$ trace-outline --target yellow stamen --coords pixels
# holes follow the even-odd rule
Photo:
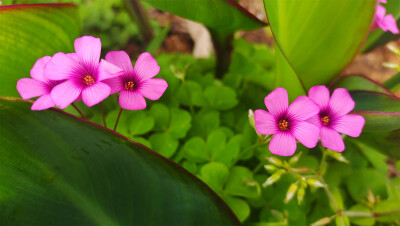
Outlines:
[[[283,119],[278,122],[278,126],[281,131],[286,131],[290,128],[288,128],[289,126],[289,122],[287,120]]]
[[[320,118],[322,123],[323,123],[324,126],[328,125],[330,121],[330,120],[329,116],[325,116]]]
[[[134,84],[135,86],[134,82],[130,81],[126,82],[125,83],[125,87],[124,85],[125,90],[128,90],[133,91],[134,89]]]
[[[84,78],[84,81],[87,86],[91,86],[92,85],[96,82],[95,81],[92,76],[88,75],[87,74]]]

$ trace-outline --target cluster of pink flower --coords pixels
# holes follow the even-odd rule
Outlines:
[[[332,150],[340,152],[345,149],[344,143],[339,132],[354,137],[359,137],[366,120],[360,115],[348,114],[354,108],[355,104],[347,90],[343,88],[336,88],[331,97],[327,87],[323,86],[314,86],[309,91],[309,96],[301,96],[297,98],[289,105],[287,91],[283,88],[278,88],[273,91],[266,97],[264,101],[268,111],[258,109],[254,113],[256,131],[260,134],[269,135],[273,135],[269,148],[273,154],[284,156],[290,156],[294,154],[296,149],[296,139],[306,147],[311,148],[316,146],[320,137],[323,146]]]
[[[123,51],[112,51],[107,54],[104,60],[100,59],[101,47],[101,43],[100,39],[89,36],[84,36],[75,40],[74,47],[76,53],[56,53],[53,57],[47,56],[41,58],[37,60],[30,72],[32,78],[23,78],[18,81],[17,85],[17,89],[23,99],[27,99],[40,96],[32,106],[31,110],[43,110],[55,106],[64,109],[75,101],[82,101],[88,106],[92,106],[98,104],[112,94],[120,92],[119,101],[121,108],[131,110],[137,110],[146,108],[146,103],[144,97],[152,100],[156,100],[160,98],[168,86],[165,80],[158,78],[152,78],[159,73],[160,68],[154,58],[148,53],[142,53],[137,60],[134,67],[128,55]]]
[[[374,21],[372,27],[374,29],[380,28],[384,31],[389,31],[393,33],[394,34],[398,34],[399,30],[397,26],[395,18],[390,14],[386,15],[386,8],[383,6],[379,4],[382,3],[387,3],[387,0],[378,0],[377,8],[376,8]]]

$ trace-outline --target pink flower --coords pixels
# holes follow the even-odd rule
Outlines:
[[[102,59],[99,64],[101,49],[101,43],[100,39],[89,36],[84,36],[75,40],[74,46],[75,48],[76,54],[65,54],[60,52],[55,54],[46,66],[44,72],[45,77],[52,80],[68,80],[56,86],[51,92],[51,96],[59,108],[65,108],[76,100],[82,98],[83,102],[88,106],[92,106],[99,103],[110,95],[111,88],[102,81],[106,79],[112,78],[120,75],[121,69]]]
[[[118,77],[104,81],[111,87],[111,93],[115,93],[120,91],[119,100],[121,108],[131,110],[138,110],[146,108],[146,103],[144,97],[153,100],[159,99],[165,91],[168,86],[165,80],[158,78],[152,78],[159,73],[160,68],[154,58],[147,52],[141,54],[135,64],[134,68],[132,67],[132,63],[126,52],[122,51],[111,51],[106,56],[107,61],[123,69],[124,73],[119,77]]]
[[[268,135],[274,135],[269,145],[270,151],[274,154],[284,156],[289,156],[294,154],[296,149],[296,139],[305,146],[309,148],[315,147],[319,138],[319,128],[311,123],[304,121],[316,115],[319,111],[318,106],[313,103],[307,96],[301,96],[297,98],[288,106],[288,96],[287,91],[283,88],[277,88],[267,96],[266,96],[264,101],[268,111],[259,109],[255,111],[255,121],[256,131],[261,134]]]
[[[355,104],[347,90],[343,88],[339,88],[335,89],[331,97],[328,88],[324,86],[314,86],[309,91],[309,98],[313,100],[319,107],[319,113],[308,121],[320,127],[320,134],[321,142],[323,146],[332,150],[340,152],[344,151],[345,147],[343,140],[339,133],[339,132],[353,137],[358,137],[360,134],[365,123],[363,116],[348,113],[354,108]]]
[[[46,79],[43,75],[43,70],[45,66],[51,58],[50,56],[46,56],[37,60],[30,72],[32,78],[24,78],[20,79],[17,83],[17,89],[23,99],[31,99],[29,98],[40,96],[34,103],[31,108],[33,110],[42,110],[50,108],[55,106],[55,103],[51,97],[50,93],[54,86],[58,85],[61,82],[57,81],[53,81]]]
[[[394,34],[398,34],[399,32],[399,30],[397,26],[395,18],[391,14],[387,15],[386,14],[386,8],[383,6],[378,3],[386,3],[387,3],[387,0],[379,0],[378,2],[377,8],[375,14],[375,16],[372,27],[374,29],[376,29],[380,27],[383,31],[390,31]]]

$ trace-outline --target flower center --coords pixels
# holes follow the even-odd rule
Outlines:
[[[329,124],[330,120],[329,116],[322,116],[320,117],[321,123],[325,126],[327,126]]]
[[[87,86],[90,86],[94,84],[95,82],[94,78],[90,75],[87,75],[84,77],[84,81]]]
[[[135,85],[133,81],[126,81],[124,86],[125,90],[133,91],[134,89],[134,85]]]
[[[278,123],[278,127],[281,131],[285,131],[289,130],[289,123],[286,119],[282,119],[281,120],[280,119]]]

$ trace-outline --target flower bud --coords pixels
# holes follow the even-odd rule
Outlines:
[[[307,182],[310,186],[318,188],[318,187],[322,187],[324,186],[319,180],[311,178],[310,178],[306,180]]]
[[[272,184],[279,180],[281,176],[281,175],[286,171],[282,169],[280,170],[279,170],[270,176],[262,185],[263,187],[267,187],[267,186]]]
[[[400,56],[400,49],[399,49],[395,46],[391,44],[388,44],[387,47],[389,50],[395,54]]]
[[[255,122],[254,113],[251,108],[250,110],[249,108],[249,112],[248,116],[249,122],[251,126],[251,127],[255,129]]]
[[[324,218],[323,218],[311,224],[311,226],[320,226],[329,224],[331,222],[331,218],[330,217],[326,217]]]
[[[297,194],[297,198],[298,204],[299,205],[301,204],[304,198],[305,194],[305,189],[304,187],[300,187],[298,190]]]
[[[271,163],[277,166],[282,166],[283,164],[283,162],[279,159],[275,157],[271,157],[273,156],[269,157],[266,157],[267,160]]]
[[[299,153],[295,155],[289,159],[289,164],[291,164],[291,165],[297,162],[301,156],[302,152],[299,152]]]
[[[293,198],[298,188],[298,186],[297,182],[293,183],[292,183],[289,188],[285,198],[284,202],[287,203]]]
[[[348,165],[349,161],[345,158],[344,158],[342,154],[338,152],[334,151],[329,151],[328,154],[330,156],[341,162],[347,163]]]
[[[397,64],[384,62],[383,64],[382,62],[382,66],[386,67],[387,68],[393,69],[400,70],[400,66],[398,65]]]
[[[267,171],[271,172],[277,170],[277,168],[275,166],[271,165],[264,165],[264,167]]]

